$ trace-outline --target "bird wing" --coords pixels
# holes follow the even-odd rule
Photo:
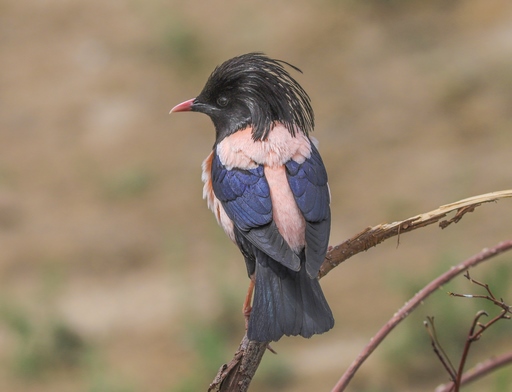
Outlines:
[[[311,156],[300,164],[292,160],[286,163],[287,175],[289,184],[298,206],[302,213],[306,221],[306,231],[305,235],[306,245],[306,269],[311,278],[316,277],[323,261],[327,250],[329,238],[331,217],[330,212],[330,195],[327,180],[327,174],[323,163],[319,153],[313,143],[311,143]]]
[[[287,267],[295,271],[300,270],[300,258],[290,247],[279,232],[277,226],[273,220],[272,205],[270,194],[270,188],[264,174],[264,168],[260,165],[253,169],[226,169],[215,152],[211,169],[212,185],[215,195],[222,205],[227,215],[233,222],[235,226],[248,241],[272,258]]]

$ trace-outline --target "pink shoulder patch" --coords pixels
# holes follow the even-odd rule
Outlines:
[[[270,188],[270,194],[272,203],[273,219],[280,233],[291,248],[298,253],[305,246],[305,232],[306,224],[303,216],[297,205],[293,194],[290,188],[286,174],[285,165],[271,167],[264,165],[264,173]]]

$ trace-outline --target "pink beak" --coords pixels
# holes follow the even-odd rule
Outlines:
[[[171,109],[170,113],[176,112],[180,112],[191,111],[191,108],[195,99],[196,98],[192,98],[177,105]]]

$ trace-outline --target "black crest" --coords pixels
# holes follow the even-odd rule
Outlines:
[[[228,60],[216,68],[210,76],[203,90],[196,100],[199,104],[203,103],[208,104],[209,108],[197,111],[203,111],[211,117],[217,129],[217,137],[223,137],[247,126],[253,125],[253,140],[265,140],[274,124],[280,121],[294,136],[297,128],[307,135],[314,127],[314,115],[309,96],[299,84],[287,71],[283,65],[289,66],[295,70],[301,72],[298,68],[284,61],[269,58],[261,53],[249,53]]]

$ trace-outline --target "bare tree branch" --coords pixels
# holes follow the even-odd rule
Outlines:
[[[456,380],[457,373],[454,367],[439,341],[437,335],[437,333],[434,322],[434,317],[427,316],[427,320],[424,324],[431,339],[431,344],[435,353],[439,359],[441,363],[449,375],[452,381]]]
[[[251,381],[268,346],[268,343],[261,343],[248,340],[247,335],[244,335],[242,341],[231,362],[222,366],[214,380],[210,385],[208,392],[229,391],[236,391],[242,392],[247,390]]]
[[[492,202],[504,198],[512,198],[512,189],[480,195],[442,206],[435,210],[406,219],[402,221],[379,225],[367,228],[339,245],[330,248],[320,269],[319,279],[324,276],[341,263],[354,255],[377,245],[387,239],[437,222],[453,211],[457,211],[454,217],[440,222],[441,229],[453,223],[457,223],[467,212],[472,212],[477,207],[484,203]],[[252,379],[266,350],[268,343],[247,342],[247,338],[245,335],[232,360],[221,367],[208,391],[217,392],[229,391],[242,392],[247,390]]]
[[[489,249],[485,249],[470,258],[459,264],[432,281],[417,293],[386,323],[370,341],[356,359],[350,366],[332,390],[332,392],[340,392],[344,390],[358,369],[362,364],[389,333],[433,292],[459,274],[476,265],[512,248],[512,240],[508,240],[500,243],[494,247]]]
[[[476,380],[504,366],[512,364],[512,352],[509,352],[500,356],[494,357],[480,363],[473,368],[467,371],[462,377],[461,381],[461,385],[464,385]],[[454,385],[453,381],[439,386],[435,389],[435,392],[448,392],[453,390]]]
[[[360,252],[365,251],[389,238],[403,234],[440,221],[453,211],[457,211],[454,217],[450,219],[444,220],[439,223],[440,227],[444,229],[452,223],[458,223],[465,213],[474,212],[474,209],[484,203],[493,202],[500,199],[512,197],[512,190],[505,190],[503,191],[493,192],[465,199],[442,206],[434,210],[401,221],[379,225],[367,228],[353,237],[334,247],[329,251],[319,273],[319,277],[323,277],[331,270],[347,259]]]
[[[458,392],[462,385],[463,373],[470,349],[475,341],[479,341],[485,331],[501,319],[510,319],[511,307],[505,303],[503,299],[498,300],[490,289],[489,285],[470,278],[469,270],[463,275],[472,283],[483,288],[487,291],[488,295],[459,294],[451,292],[448,294],[455,297],[477,299],[475,298],[485,299],[502,309],[501,312],[485,324],[479,321],[484,316],[489,317],[488,313],[482,310],[477,313],[472,322],[468,335],[467,335],[457,371],[454,369],[447,355],[444,351],[436,336],[433,317],[427,317],[427,329],[430,335],[434,351],[440,361],[449,374],[452,381],[450,391]],[[431,330],[428,326],[428,322],[430,322]],[[447,364],[451,365],[448,368]]]
[[[456,297],[468,298],[472,299],[477,298],[485,299],[493,303],[497,306],[503,309],[505,313],[509,313],[512,314],[512,306],[507,305],[501,297],[499,301],[492,292],[488,284],[485,284],[475,280],[470,277],[469,271],[466,271],[464,276],[472,283],[484,288],[487,291],[488,295],[459,294],[457,293],[449,292],[449,295]],[[503,318],[510,318],[510,315],[504,315]]]

